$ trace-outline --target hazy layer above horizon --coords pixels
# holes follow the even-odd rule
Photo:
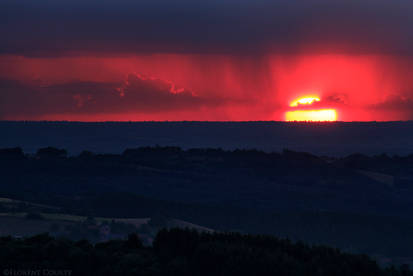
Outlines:
[[[293,150],[309,152],[317,155],[340,156],[358,153],[372,155],[385,153],[391,155],[407,155],[413,153],[413,122],[354,122],[314,123],[256,122],[121,122],[95,123],[57,122],[0,122],[0,148],[15,147],[20,147],[26,152],[34,152],[41,147],[52,146],[67,149],[70,154],[77,154],[83,150],[87,150],[99,153],[119,153],[128,148],[134,148],[144,146],[178,146],[185,149],[192,148],[254,149],[266,151],[280,151],[286,148]]]

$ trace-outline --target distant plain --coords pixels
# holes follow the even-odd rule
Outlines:
[[[276,151],[281,151],[285,148],[297,151],[303,151],[318,155],[337,156],[343,156],[355,153],[360,153],[368,155],[376,155],[384,153],[391,155],[408,155],[413,153],[413,121],[399,122],[347,122],[313,123],[276,122],[272,121],[264,122],[118,122],[96,123],[64,122],[15,122],[1,121],[0,126],[0,148],[14,147],[19,146],[26,152],[33,153],[39,148],[49,146],[68,149],[69,154],[77,154],[84,150],[88,150],[98,153],[121,153],[124,149],[146,146],[178,146],[185,149],[192,148],[252,149],[262,150],[267,152]]]

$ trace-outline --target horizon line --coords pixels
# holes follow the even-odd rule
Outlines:
[[[300,123],[313,124],[317,124],[321,123],[323,124],[346,123],[406,123],[413,122],[413,120],[405,120],[383,121],[378,121],[374,120],[370,121],[311,121],[288,121],[266,120],[147,120],[135,121],[131,120],[129,121],[125,120],[119,121],[112,120],[104,121],[91,121],[69,120],[0,120],[0,123],[276,123],[295,124]]]

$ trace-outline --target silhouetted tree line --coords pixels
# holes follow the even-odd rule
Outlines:
[[[301,243],[293,243],[285,239],[279,239],[269,236],[261,236],[243,235],[236,233],[200,233],[192,230],[176,229],[164,230],[159,231],[152,247],[144,247],[136,234],[130,234],[127,240],[112,240],[107,242],[92,244],[86,240],[74,241],[53,238],[47,234],[43,234],[23,239],[17,239],[10,237],[0,237],[0,267],[4,269],[40,269],[71,270],[73,275],[151,275],[208,276],[212,275],[223,276],[278,275],[285,276],[409,276],[413,274],[406,266],[399,268],[393,267],[382,269],[373,261],[365,255],[355,255],[343,253],[336,249],[323,246],[311,246]]]
[[[376,170],[381,170],[388,173],[394,172],[406,166],[412,167],[413,161],[413,154],[402,156],[395,155],[391,157],[384,153],[380,155],[373,156],[369,156],[357,153],[341,158],[318,156],[304,152],[300,152],[284,149],[281,153],[273,152],[269,153],[254,149],[246,149],[224,150],[220,148],[196,148],[184,150],[179,147],[167,146],[157,146],[153,147],[142,147],[134,149],[127,149],[121,154],[96,154],[86,150],[82,152],[77,156],[70,157],[89,161],[94,160],[98,161],[107,160],[120,161],[130,163],[144,162],[148,164],[155,160],[157,166],[162,164],[160,157],[163,157],[165,164],[171,165],[170,161],[191,161],[191,163],[210,162],[226,163],[251,165],[255,163],[268,164],[278,160],[293,162],[297,164],[327,164],[326,160],[338,166],[342,166],[352,168],[360,168]],[[52,147],[41,148],[34,154],[25,154],[20,147],[0,149],[0,160],[19,160],[32,158],[45,160],[50,159],[63,159],[68,158],[68,152],[64,149],[60,149]]]

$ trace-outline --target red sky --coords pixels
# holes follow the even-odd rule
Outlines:
[[[0,7],[0,120],[79,120],[83,121],[128,120],[284,120],[291,101],[301,96],[316,95],[322,99],[310,107],[316,109],[336,109],[340,121],[368,121],[413,120],[413,35],[412,2],[401,0],[307,0],[213,0],[209,1],[169,0],[134,1],[126,0],[64,0],[58,1],[2,0]]]
[[[321,99],[316,108],[337,108],[339,120],[349,121],[382,120],[407,120],[412,118],[411,101],[413,94],[413,78],[412,61],[402,57],[379,55],[340,55],[336,54],[314,55],[279,55],[271,54],[256,56],[173,54],[157,54],[120,57],[91,56],[45,57],[40,58],[5,55],[0,57],[0,80],[2,87],[2,107],[0,115],[2,119],[21,120],[74,120],[91,121],[116,120],[284,120],[284,114],[289,108],[289,103],[297,97],[315,93]]]

